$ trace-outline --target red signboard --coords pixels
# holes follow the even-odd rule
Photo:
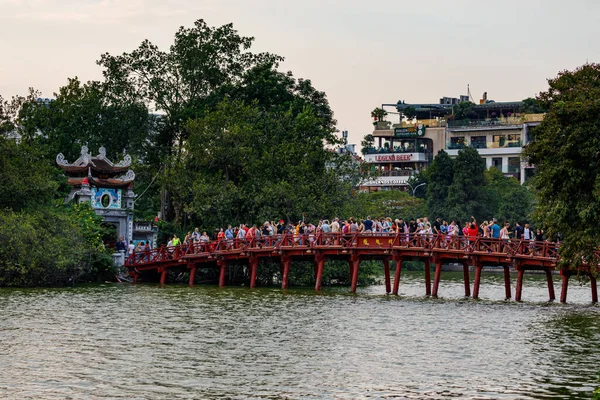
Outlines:
[[[389,161],[393,162],[402,161],[410,161],[412,158],[413,154],[393,154],[391,155],[378,155],[375,157],[376,161],[380,162]]]

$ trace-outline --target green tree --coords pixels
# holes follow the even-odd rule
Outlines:
[[[203,19],[198,19],[191,28],[180,27],[168,52],[161,50],[148,40],[143,41],[136,50],[116,56],[107,53],[103,54],[97,63],[104,68],[103,74],[110,92],[114,98],[128,98],[134,101],[141,101],[161,114],[158,125],[155,155],[165,167],[161,181],[164,192],[163,199],[169,199],[165,217],[169,220],[180,220],[180,214],[176,213],[176,207],[181,205],[170,184],[170,178],[181,164],[181,151],[185,146],[188,134],[185,126],[190,119],[201,118],[216,106],[231,87],[239,84],[246,72],[256,66],[264,64],[275,66],[284,58],[268,53],[254,53],[249,50],[255,38],[240,36],[231,23],[216,28],[208,26]]]
[[[448,190],[453,181],[454,175],[454,162],[444,150],[440,150],[434,159],[431,165],[427,170],[426,174],[428,177],[429,182],[426,188],[426,200],[429,214],[433,219],[437,216],[448,216]]]
[[[454,106],[453,107],[454,120],[460,120],[476,118],[478,116],[474,110],[474,103],[468,101],[464,101]]]
[[[540,93],[537,99],[548,110],[543,121],[536,129],[536,140],[525,147],[525,156],[535,165],[537,172],[532,181],[539,201],[535,214],[546,227],[547,233],[554,238],[560,233],[564,241],[560,251],[563,264],[575,267],[581,264],[582,260],[591,260],[600,240],[600,231],[596,228],[600,219],[600,64],[586,64],[572,71],[561,71],[556,78],[548,80],[549,87],[547,91]]]
[[[447,204],[447,215],[450,219],[463,221],[468,221],[472,215],[479,220],[484,217],[490,212],[487,193],[485,174],[486,168],[485,161],[473,147],[466,147],[459,151],[457,156],[453,163],[454,175],[452,183],[448,189]]]
[[[293,111],[266,113],[255,101],[249,106],[238,100],[233,101],[225,100],[217,106],[216,110],[188,123],[189,137],[182,162],[169,178],[176,187],[177,200],[188,214],[192,214],[202,227],[212,228],[230,223],[243,223],[262,222],[284,216],[290,220],[301,218],[303,214],[314,217],[326,215],[341,207],[350,194],[353,181],[344,180],[345,173],[340,173],[349,161],[347,157],[326,150],[323,145],[329,135],[322,127],[322,121],[308,106],[296,116]]]
[[[490,168],[485,172],[489,196],[490,208],[493,212],[493,216],[500,221],[506,221],[512,224],[519,222],[523,223],[531,220],[531,215],[533,211],[535,203],[535,195],[527,186],[521,185],[517,179],[513,177],[506,177],[498,168]]]
[[[366,155],[369,150],[374,149],[375,140],[372,134],[366,134],[361,142],[361,153],[364,155],[362,156]]]
[[[0,286],[41,286],[73,284],[79,281],[94,280],[111,273],[112,260],[101,244],[98,218],[88,205],[78,209],[63,207],[57,208],[39,207],[25,211],[0,210]]]
[[[213,105],[219,101],[212,98],[222,88],[239,82],[246,71],[253,67],[264,63],[275,65],[284,58],[268,53],[253,53],[249,50],[255,38],[240,36],[231,23],[218,27],[210,27],[204,20],[198,19],[191,28],[181,27],[175,34],[174,41],[167,52],[162,50],[148,40],[144,40],[139,47],[131,52],[116,56],[107,53],[103,54],[97,63],[104,68],[103,74],[114,97],[129,97],[136,100],[141,100],[159,112],[164,113],[164,122],[158,144],[170,154],[176,146],[183,146],[186,138],[185,124],[191,118],[201,117],[206,110],[207,105]]]
[[[529,98],[524,99],[520,108],[520,112],[523,114],[531,114],[540,113],[544,112],[537,99],[529,97]]]
[[[417,112],[414,106],[407,106],[402,112],[404,115],[408,120],[412,120],[415,118],[417,118]]]
[[[40,160],[40,154],[38,150],[24,143],[18,143],[13,139],[8,139],[0,136],[0,175],[0,208],[7,208],[15,210],[20,210],[26,208],[46,205],[61,194],[58,190],[64,180],[61,181],[57,172],[51,165]]]
[[[376,108],[371,111],[371,117],[375,119],[377,120],[375,121],[383,121],[384,117],[388,115],[387,111],[381,108]]]
[[[413,196],[407,192],[397,191],[377,191],[375,192],[362,192],[357,194],[349,201],[346,204],[341,215],[348,218],[352,216],[360,219],[369,216],[376,218],[382,217],[401,218],[408,219],[422,217],[426,215],[426,206],[424,200]]]
[[[124,150],[133,155],[144,156],[153,141],[147,107],[138,101],[114,100],[106,93],[106,86],[99,82],[93,81],[83,84],[76,77],[68,80],[67,86],[61,87],[55,95],[56,99],[47,104],[33,100],[25,101],[19,111],[18,125],[25,139],[41,147],[47,159],[53,160],[57,153],[63,153],[67,159],[73,161],[79,156],[81,146],[86,145],[93,151],[105,146],[109,158],[118,159]]]

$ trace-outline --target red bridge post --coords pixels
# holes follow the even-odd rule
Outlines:
[[[518,273],[516,289],[515,298],[516,301],[520,302],[522,297],[523,277],[524,272],[523,268],[519,266],[518,269]]]
[[[256,285],[256,279],[257,275],[258,263],[259,261],[257,257],[250,257],[249,261],[250,265],[250,288],[254,288]]]
[[[194,286],[195,277],[197,269],[196,265],[193,263],[188,263],[188,269],[190,270],[189,275],[189,284],[190,286]]]
[[[568,284],[570,276],[570,274],[563,268],[562,272],[561,270],[562,280],[561,294],[560,301],[561,303],[565,303],[566,301],[568,288]]]
[[[480,261],[476,261],[476,267],[474,283],[473,290],[473,299],[478,299],[479,297],[480,284],[483,265]]]
[[[431,295],[431,276],[430,259],[426,258],[424,262],[425,262],[425,277],[426,291],[426,295],[429,296]]]
[[[545,268],[545,270],[547,281],[549,297],[550,302],[555,300],[555,294],[552,275],[550,268]]]
[[[505,265],[504,267],[503,265],[504,272],[505,292],[505,299],[507,299],[507,300],[512,298],[511,291],[510,271],[510,267]]]
[[[288,279],[290,267],[291,260],[289,256],[282,256],[281,258],[282,270],[283,270],[282,277],[282,289],[287,289],[288,285]]]
[[[598,303],[598,299],[597,282],[596,277],[592,274],[594,273],[590,271],[589,275],[592,294],[592,303]]]
[[[441,274],[442,264],[441,260],[437,259],[435,259],[435,266],[436,264],[434,279],[432,294],[433,298],[438,296],[438,291]]]
[[[317,266],[316,280],[315,285],[315,290],[317,291],[321,291],[322,277],[325,260],[325,257],[321,254],[316,254],[315,257],[315,262]]]
[[[471,295],[470,284],[469,261],[463,261],[463,275],[464,283],[465,297],[469,297]]]
[[[219,287],[224,287],[225,285],[225,278],[226,274],[227,262],[224,260],[219,260],[218,259],[217,264],[220,268],[219,281]]]
[[[390,294],[391,292],[391,286],[390,271],[390,267],[389,263],[390,259],[386,257],[386,258],[383,259],[384,268],[385,280],[386,290],[386,294]]]
[[[163,268],[159,269],[160,274],[161,272],[160,281],[160,285],[162,286],[166,284],[167,270],[164,266]]]
[[[394,257],[395,265],[396,265],[394,283],[392,293],[394,295],[398,295],[400,280],[403,261],[403,257],[401,256],[397,253],[395,253],[393,257]]]
[[[351,259],[352,263],[352,269],[351,288],[351,292],[355,294],[356,290],[358,279],[358,275],[360,263],[360,256],[353,254]]]

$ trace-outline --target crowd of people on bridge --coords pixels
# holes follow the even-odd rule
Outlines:
[[[438,216],[432,223],[427,217],[405,220],[401,218],[393,219],[389,217],[375,218],[368,216],[364,219],[356,219],[352,217],[347,219],[333,218],[332,220],[320,219],[316,225],[307,220],[302,220],[295,223],[282,221],[267,221],[260,225],[249,225],[243,224],[233,227],[229,225],[225,228],[216,229],[210,236],[205,230],[201,234],[197,227],[193,232],[188,232],[183,241],[175,234],[167,244],[168,247],[196,243],[204,244],[212,241],[231,240],[237,239],[247,241],[257,238],[275,235],[292,235],[297,238],[308,237],[313,237],[321,233],[328,233],[345,235],[358,233],[362,234],[385,235],[407,234],[430,235],[444,235],[450,238],[454,236],[463,237],[473,240],[479,237],[497,239],[513,239],[531,241],[545,241],[544,232],[539,229],[533,230],[529,223],[522,224],[518,222],[513,227],[507,222],[501,225],[494,217],[479,224],[473,216],[469,222],[465,224],[455,220],[448,221]]]

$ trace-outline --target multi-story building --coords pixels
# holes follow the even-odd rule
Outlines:
[[[410,178],[420,171],[426,169],[433,159],[435,152],[444,147],[444,121],[432,120],[420,120],[416,123],[404,121],[394,125],[378,122],[373,133],[375,142],[373,147],[365,149],[364,161],[375,177],[361,183],[360,188],[364,190],[406,190]]]
[[[522,183],[533,173],[533,167],[526,162],[521,156],[524,145],[532,141],[535,128],[542,120],[544,114],[530,114],[524,115],[512,114],[508,116],[488,118],[480,120],[462,121],[448,121],[446,131],[446,150],[451,157],[457,156],[460,149],[466,146],[471,146],[477,149],[479,153],[485,160],[488,168],[495,167],[508,176],[513,176]]]
[[[479,103],[470,105],[466,114],[460,115],[454,113],[455,107],[461,103],[468,101],[469,97],[451,98],[447,97],[441,98],[439,104],[407,104],[401,101],[396,104],[383,104],[382,109],[394,107],[399,118],[397,123],[379,120],[374,122],[375,128],[372,134],[374,139],[373,147],[364,149],[364,162],[375,176],[362,182],[360,186],[361,190],[407,190],[410,177],[427,168],[439,150],[445,149],[451,157],[456,157],[460,149],[466,146],[474,146],[485,160],[488,168],[493,167],[500,169],[505,175],[513,176],[523,182],[533,171],[532,167],[522,160],[521,155],[523,146],[532,140],[535,127],[541,122],[544,114],[528,114],[520,113],[523,102],[498,102],[487,100],[487,93]],[[413,119],[406,119],[407,113]]]

